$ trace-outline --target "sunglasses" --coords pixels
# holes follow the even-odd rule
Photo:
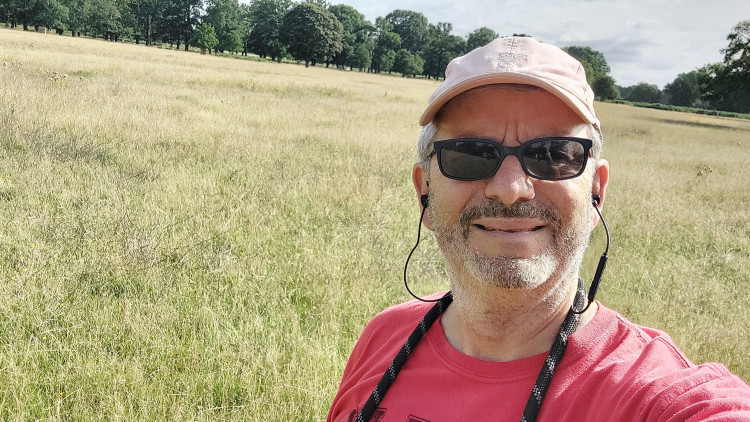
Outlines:
[[[483,180],[493,177],[507,156],[512,155],[517,157],[525,173],[533,178],[541,180],[562,180],[574,178],[583,173],[593,142],[589,139],[570,137],[547,137],[530,140],[514,147],[509,147],[488,139],[474,138],[451,139],[434,142],[434,150],[430,155],[436,154],[439,167],[444,176],[451,179],[465,181]]]

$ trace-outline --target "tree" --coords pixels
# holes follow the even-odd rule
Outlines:
[[[314,4],[324,9],[328,9],[331,5],[330,4],[327,0],[304,0],[305,3],[309,3]]]
[[[439,78],[445,76],[444,72],[449,62],[454,58],[463,54],[466,50],[466,42],[463,38],[450,34],[453,26],[449,23],[441,23],[434,25],[430,25],[427,45],[424,51],[424,58],[425,64],[423,73],[429,77]]]
[[[392,24],[383,18],[376,18],[377,36],[372,54],[372,68],[375,73],[383,71],[390,71],[395,58],[396,50],[400,49],[402,43],[399,35],[391,31]]]
[[[43,0],[37,3],[38,7],[35,14],[34,23],[35,25],[53,29],[55,29],[58,34],[62,34],[65,29],[67,29],[67,22],[69,18],[69,8],[58,0]]]
[[[750,19],[740,22],[735,26],[727,37],[729,43],[726,49],[721,50],[724,56],[724,62],[727,66],[738,69],[746,70],[750,70]]]
[[[701,91],[701,98],[714,107],[722,110],[746,113],[750,113],[750,20],[745,20],[737,24],[727,37],[729,43],[726,49],[720,50],[724,55],[723,62],[708,65],[698,70],[698,80]]]
[[[242,51],[243,43],[243,39],[241,33],[239,29],[235,29],[223,34],[222,38],[219,39],[219,43],[216,50],[220,52],[226,52],[236,53]]]
[[[470,33],[467,37],[466,46],[467,51],[470,51],[487,44],[500,36],[493,30],[487,27],[482,27]]]
[[[122,29],[121,14],[117,4],[112,0],[92,0],[86,3],[86,7],[83,11],[85,18],[86,24],[89,34],[95,37],[100,35],[106,39],[114,41],[116,40]]]
[[[398,34],[401,40],[401,47],[415,54],[421,53],[425,43],[428,33],[428,20],[422,13],[406,10],[397,9],[385,16],[385,20],[391,25],[390,31]]]
[[[620,97],[620,93],[617,87],[613,78],[609,75],[603,75],[596,79],[592,87],[596,98],[602,100],[609,100],[616,99]]]
[[[197,27],[199,19],[203,12],[201,7],[203,3],[202,0],[162,0],[166,2],[165,7],[164,19],[162,23],[161,29],[167,41],[176,43],[178,50],[183,41],[186,52],[189,47],[189,42],[192,38],[194,29]]]
[[[679,106],[694,106],[696,102],[700,99],[700,89],[697,71],[691,71],[691,72],[679,74],[675,80],[665,86],[664,91],[667,97],[668,104]]]
[[[132,11],[136,24],[136,30],[134,33],[136,43],[140,45],[140,41],[143,37],[147,46],[151,46],[154,39],[161,39],[161,34],[155,30],[161,26],[161,22],[164,18],[166,2],[159,0],[133,0],[131,4]]]
[[[285,53],[285,47],[280,40],[282,24],[285,15],[291,8],[292,4],[291,0],[256,0],[251,3],[249,10],[249,16],[250,24],[248,34],[245,40],[247,49],[263,57],[269,57],[273,60],[280,60]]]
[[[370,49],[371,41],[371,36],[374,31],[374,27],[366,20],[364,16],[351,6],[343,4],[331,6],[328,9],[338,20],[342,25],[343,30],[342,35],[342,49],[333,59],[337,66],[342,67],[346,65],[353,67],[350,58],[361,44]]]
[[[215,28],[217,37],[219,41],[216,49],[222,52],[226,51],[235,52],[240,50],[242,46],[242,37],[240,33],[242,8],[237,0],[207,0],[206,13],[202,21],[211,25]]]
[[[241,38],[242,55],[245,56],[249,53],[248,47],[248,38],[250,34],[250,29],[252,24],[251,19],[250,8],[250,4],[241,2],[240,5],[240,25],[237,31]]]
[[[318,61],[324,62],[333,58],[342,48],[341,40],[343,29],[341,24],[332,13],[313,3],[300,3],[293,7],[284,17],[282,24],[282,40],[288,47],[289,53],[298,60],[304,61],[306,67]]]
[[[73,37],[80,36],[80,33],[87,27],[87,20],[84,11],[88,9],[90,0],[65,0],[65,5],[69,9],[67,25],[68,29],[70,30]]]
[[[659,103],[661,98],[661,92],[656,85],[650,84],[644,82],[640,82],[633,87],[626,99],[630,101],[636,102],[653,103]]]
[[[609,74],[610,68],[606,61],[604,55],[600,52],[586,46],[571,46],[562,48],[562,49],[570,55],[577,59],[584,67],[589,85],[593,85],[596,80],[600,77]]]
[[[114,34],[114,39],[110,40],[115,41],[125,38],[133,38],[136,33],[140,36],[139,26],[133,11],[131,3],[134,0],[116,0],[117,7],[120,12],[120,26],[119,31]]]
[[[206,23],[202,23],[195,28],[190,44],[201,50],[201,54],[205,54],[208,49],[210,54],[210,50],[215,48],[220,43],[216,35],[214,27],[211,25]]]
[[[8,6],[11,11],[14,22],[22,24],[24,31],[28,30],[29,25],[32,24],[35,17],[35,11],[38,7],[37,3],[40,3],[41,0],[12,0]]]
[[[388,50],[379,56],[379,71],[391,73],[394,65],[397,53],[392,50]]]
[[[424,63],[421,57],[412,53],[405,49],[400,49],[396,54],[392,70],[401,73],[405,77],[414,76],[422,73]]]
[[[620,96],[620,92],[615,84],[614,80],[609,73],[611,69],[602,53],[587,46],[569,46],[562,49],[581,63],[587,76],[587,81],[592,88],[597,98],[605,100],[608,99],[615,99]]]
[[[357,45],[354,51],[349,57],[349,63],[352,69],[357,68],[362,71],[371,67],[372,61],[371,53],[369,48],[365,43]]]
[[[18,22],[17,14],[18,4],[17,4],[19,0],[0,0],[0,19],[5,23],[5,27],[10,27],[15,28]]]
[[[0,0],[0,18],[4,23],[6,28],[10,26],[11,22],[14,18],[15,11],[11,4],[11,0]]]

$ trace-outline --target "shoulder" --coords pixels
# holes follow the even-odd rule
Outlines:
[[[328,421],[337,420],[362,405],[386,370],[393,359],[411,333],[425,314],[433,304],[414,300],[388,308],[371,319],[357,341],[348,359],[338,391],[329,412]],[[437,294],[429,298],[436,299],[443,295]]]
[[[653,358],[658,358],[662,366],[667,365],[674,369],[685,368],[693,365],[674,343],[668,334],[660,330],[642,326],[635,324],[609,308],[599,304],[599,308],[594,318],[580,330],[571,337],[570,342],[573,354],[584,360],[598,359],[615,363],[619,362],[633,364],[640,362],[642,364]]]
[[[600,404],[605,404],[621,417],[616,420],[641,420],[658,416],[655,420],[706,420],[720,415],[729,416],[731,420],[750,421],[750,386],[719,363],[708,363],[697,365],[690,361],[665,332],[655,329],[634,324],[614,311],[601,306],[594,319],[571,337],[569,362],[572,371],[568,387],[578,382],[590,385]]]
[[[406,340],[426,313],[434,305],[432,303],[413,300],[390,307],[379,313],[367,324],[355,345],[349,358],[345,372],[345,376],[362,368],[372,369],[378,367],[386,367],[403,345]],[[445,293],[430,295],[427,299],[436,299],[442,297]]]

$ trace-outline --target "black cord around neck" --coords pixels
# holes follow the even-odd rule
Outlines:
[[[408,359],[413,353],[420,341],[437,319],[453,301],[452,293],[448,292],[433,305],[419,322],[385,372],[357,416],[356,422],[369,422]],[[561,326],[531,392],[520,422],[534,422],[537,416],[555,371],[559,364],[566,350],[569,338],[577,328],[580,320],[580,315],[572,310],[583,305],[585,291],[583,281],[579,276],[577,291],[573,304]]]

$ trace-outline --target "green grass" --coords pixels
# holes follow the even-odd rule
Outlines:
[[[418,209],[410,178],[420,114],[436,82],[233,59],[131,45],[0,29],[0,260],[0,420],[205,420],[316,421],[324,419],[350,349],[366,322],[379,310],[409,298],[401,285],[403,262],[415,240]],[[748,293],[750,227],[747,159],[750,122],[599,103],[612,175],[604,213],[613,231],[613,245],[599,298],[635,321],[667,330],[694,361],[720,360],[745,379],[750,379]],[[419,293],[447,288],[442,261],[432,236],[426,235],[410,267],[410,277]],[[604,243],[598,228],[583,272],[588,280]]]

